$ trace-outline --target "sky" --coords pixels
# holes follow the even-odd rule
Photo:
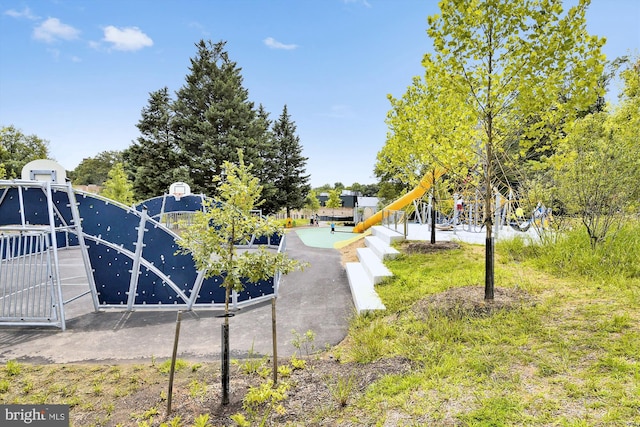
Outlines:
[[[49,142],[50,155],[67,170],[73,170],[84,158],[93,157],[105,150],[125,150],[140,135],[136,126],[151,93],[166,86],[173,95],[184,85],[198,40],[225,41],[229,58],[238,64],[251,102],[263,105],[273,121],[278,118],[285,104],[295,124],[313,187],[340,182],[346,185],[375,183],[374,168],[377,153],[385,144],[387,129],[384,118],[391,107],[386,95],[401,97],[414,76],[423,74],[421,59],[432,47],[426,32],[428,16],[438,12],[436,0],[0,0],[0,126],[13,125],[27,135],[35,135]],[[587,15],[588,33],[608,38],[604,53],[611,59],[640,51],[640,0],[593,0]]]

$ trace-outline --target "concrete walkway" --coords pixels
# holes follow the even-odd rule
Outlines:
[[[145,311],[127,312],[110,310],[94,313],[89,294],[66,305],[67,331],[51,328],[30,328],[0,327],[0,364],[12,359],[37,363],[82,363],[89,362],[112,363],[144,361],[154,357],[160,360],[171,357],[177,316],[175,311]],[[296,272],[283,277],[276,305],[278,348],[278,357],[289,357],[297,350],[292,344],[292,329],[303,335],[309,329],[317,335],[313,344],[318,349],[337,344],[346,336],[349,319],[354,313],[347,277],[337,250],[305,246],[295,232],[288,232],[287,237],[287,251],[292,258],[309,262],[310,266],[302,272]],[[178,352],[181,358],[196,361],[219,361],[222,319],[219,311],[196,310],[183,313]],[[245,356],[251,350],[258,354],[272,354],[272,303],[243,309],[230,319],[230,334],[231,356],[236,359]],[[61,275],[65,300],[88,289],[79,250],[60,250]]]

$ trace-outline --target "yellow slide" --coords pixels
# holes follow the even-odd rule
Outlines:
[[[400,210],[417,199],[422,197],[427,190],[432,187],[434,181],[440,178],[445,172],[445,170],[441,168],[437,168],[433,174],[429,172],[424,176],[416,187],[408,193],[386,206],[383,210]],[[357,224],[353,231],[355,233],[361,233],[382,220],[382,210],[363,222]]]

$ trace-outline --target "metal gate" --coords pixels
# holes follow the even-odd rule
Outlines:
[[[10,228],[2,227],[0,232],[0,322],[5,325],[44,326],[55,326],[65,329],[62,293],[57,268],[57,264],[53,259],[54,248],[51,244],[51,234],[46,228]]]

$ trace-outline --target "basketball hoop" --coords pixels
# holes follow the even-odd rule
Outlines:
[[[188,184],[181,182],[178,182],[171,184],[169,192],[169,194],[173,195],[176,200],[176,201],[180,201],[181,197],[185,196],[190,194],[190,187]]]

